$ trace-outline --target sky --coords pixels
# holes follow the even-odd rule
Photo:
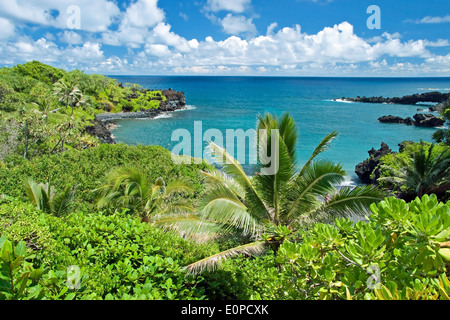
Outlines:
[[[450,0],[192,0],[182,1],[164,0],[0,0],[0,66],[10,66],[36,60],[67,70],[80,69],[90,74],[97,73],[112,75],[207,75],[284,76],[429,77],[450,77]]]

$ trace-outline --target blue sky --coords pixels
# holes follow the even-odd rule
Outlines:
[[[68,70],[77,68],[89,73],[163,75],[251,75],[296,76],[450,76],[450,0],[411,1],[347,0],[207,0],[178,1],[172,0],[1,0],[0,5],[0,66],[9,66],[33,60],[38,60]],[[369,28],[367,21],[373,16],[379,23],[379,28]],[[374,16],[375,12],[366,10],[373,4],[379,8],[379,15]]]

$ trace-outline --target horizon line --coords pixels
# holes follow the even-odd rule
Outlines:
[[[188,74],[184,75],[176,74],[166,74],[164,75],[150,74],[102,74],[107,77],[124,76],[149,77],[231,77],[238,77],[245,78],[243,77],[252,78],[338,78],[336,79],[349,78],[359,79],[363,78],[374,79],[378,78],[387,79],[400,79],[429,78],[433,78],[450,79],[450,75],[444,76],[307,76],[277,75],[210,75]]]

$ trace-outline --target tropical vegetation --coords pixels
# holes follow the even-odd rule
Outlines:
[[[448,191],[449,150],[445,143],[411,143],[399,153],[386,155],[381,161],[379,186],[340,187],[345,175],[341,165],[321,159],[322,153],[327,150],[338,135],[334,131],[324,137],[308,159],[297,159],[298,129],[290,114],[279,116],[268,114],[259,116],[257,129],[265,129],[270,134],[258,136],[259,161],[254,171],[262,173],[268,168],[266,157],[271,157],[262,146],[274,143],[278,170],[270,174],[247,175],[240,163],[223,148],[211,143],[210,148],[221,164],[215,167],[204,161],[200,164],[175,164],[170,151],[162,147],[102,144],[86,130],[98,113],[142,110],[146,108],[157,108],[164,99],[160,91],[151,91],[136,85],[122,85],[102,75],[87,75],[79,71],[67,72],[36,62],[0,69],[0,299],[15,300],[259,300],[450,300],[450,202],[445,202]],[[407,192],[412,201],[398,200],[398,194]]]
[[[408,197],[413,197],[417,196],[421,197],[425,194],[437,194],[441,200],[449,199],[450,182],[450,148],[445,145],[439,145],[423,142],[405,144],[401,153],[395,154],[389,154],[383,157],[378,167],[380,174],[378,181],[381,187],[403,193]]]
[[[219,262],[225,258],[242,253],[249,255],[262,253],[269,245],[275,253],[289,235],[305,225],[320,221],[332,221],[337,217],[357,215],[364,216],[371,204],[381,200],[382,196],[374,187],[338,188],[334,187],[344,181],[345,173],[341,165],[325,160],[315,160],[330,144],[338,134],[334,132],[324,138],[302,168],[297,169],[296,162],[297,128],[291,116],[286,114],[279,119],[275,116],[267,114],[259,118],[257,130],[266,129],[269,133],[264,142],[271,146],[271,139],[277,139],[280,152],[278,159],[279,167],[276,173],[271,175],[258,174],[251,178],[246,175],[240,163],[225,150],[212,142],[210,146],[215,156],[222,163],[222,169],[203,173],[208,181],[207,191],[201,206],[201,213],[195,217],[173,217],[173,222],[161,221],[159,223],[194,236],[206,237],[208,233],[223,235],[228,232],[234,239],[238,235],[252,242],[225,251],[191,265],[187,269],[191,272],[198,272],[204,269],[214,269]],[[266,165],[259,161],[257,173],[261,173]],[[280,132],[275,136],[270,132]],[[263,154],[262,147],[259,152]]]
[[[78,70],[69,72],[46,65],[35,60],[15,67],[0,69],[0,160],[12,153],[21,155],[27,159],[46,154],[52,154],[73,149],[81,150],[99,145],[100,141],[95,137],[89,134],[87,128],[93,126],[94,115],[107,112],[123,112],[138,111],[158,108],[161,102],[167,99],[160,90],[149,90],[135,84],[123,84],[102,75],[88,75]]]

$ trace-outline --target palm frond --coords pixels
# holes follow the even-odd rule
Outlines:
[[[194,191],[189,182],[184,179],[174,179],[170,181],[169,182],[165,189],[165,195],[171,195],[174,193],[179,193],[190,194]]]
[[[302,169],[298,175],[299,177],[303,176],[304,171],[307,170],[310,165],[318,155],[328,150],[332,141],[336,139],[338,135],[339,134],[335,131],[334,131],[329,134],[321,141],[305,164]]]
[[[196,262],[184,268],[188,274],[193,275],[198,274],[204,271],[212,271],[216,269],[221,265],[222,261],[231,257],[243,254],[248,256],[252,256],[259,255],[265,252],[266,249],[265,242],[259,241],[230,249],[214,255]]]
[[[154,225],[167,231],[170,230],[175,232],[185,238],[201,243],[216,239],[222,234],[228,231],[222,224],[214,221],[206,220],[201,219],[198,215],[188,214],[190,215],[183,214],[181,215],[160,215],[154,218]]]
[[[344,179],[345,172],[340,164],[335,164],[329,161],[323,160],[311,163],[295,181],[292,189],[293,197],[295,199],[287,202],[287,209],[282,214],[285,219],[296,219],[297,216],[306,212],[310,211],[310,209],[315,209],[316,197],[325,197],[326,195],[335,191],[335,187],[333,186],[340,184]]]
[[[69,186],[68,186],[63,191],[53,198],[51,203],[52,205],[52,213],[58,217],[60,217],[65,214],[68,213],[70,206],[71,201],[72,203],[73,197],[73,188]]]
[[[51,209],[50,188],[49,184],[39,184],[28,178],[25,185],[25,189],[27,196],[32,203],[37,209],[46,213],[51,213]]]
[[[233,192],[224,186],[220,187],[219,186],[210,191],[202,201],[202,215],[205,219],[217,221],[225,225],[229,225],[241,229],[243,233],[247,234],[248,233],[252,234],[255,233],[259,226],[257,217],[252,216],[248,209]]]
[[[245,191],[245,197],[247,201],[248,206],[251,207],[251,214],[256,216],[260,219],[270,219],[270,215],[265,205],[261,199],[255,188],[246,174],[241,165],[238,161],[234,158],[223,148],[211,142],[209,146],[216,159],[222,162],[224,172],[232,177],[236,182],[240,184]]]
[[[270,137],[268,143],[271,144],[270,140],[274,138],[279,140],[278,143],[278,147],[277,156],[272,158],[278,163],[270,163],[271,167],[275,165],[278,169],[274,174],[257,174],[254,179],[256,180],[259,186],[259,192],[264,203],[275,210],[275,217],[270,217],[273,219],[278,219],[278,214],[280,210],[280,200],[281,190],[283,190],[287,182],[292,179],[294,171],[294,164],[291,158],[288,148],[280,136],[276,137]],[[264,166],[260,166],[261,173]]]
[[[349,187],[345,187],[338,190],[333,194],[330,195],[328,199],[326,199],[321,207],[313,211],[306,213],[301,219],[308,219],[315,222],[318,221],[330,222],[339,217],[350,217],[355,216],[364,217],[369,211],[371,205],[380,201],[383,200],[384,196],[375,186],[364,186],[362,187],[357,187],[353,188]]]
[[[231,177],[223,172],[217,170],[213,170],[209,172],[200,171],[202,175],[205,176],[211,189],[214,189],[217,185],[221,185],[226,187],[230,189],[237,197],[244,198],[245,194],[245,190]]]
[[[290,156],[292,162],[295,166],[296,152],[296,146],[298,138],[298,129],[296,124],[293,118],[286,112],[281,118],[279,122],[280,135],[285,144]]]

